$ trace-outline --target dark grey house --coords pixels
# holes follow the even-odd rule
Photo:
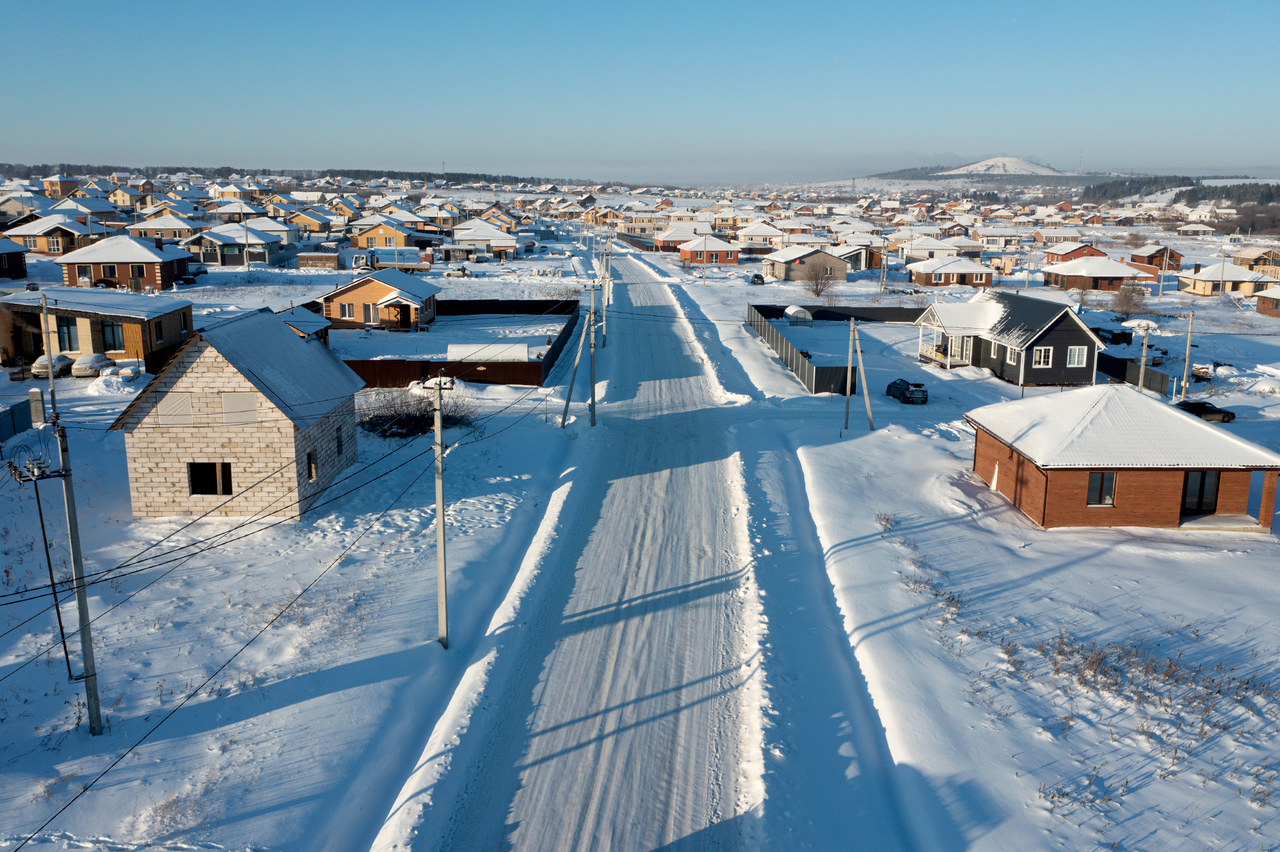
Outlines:
[[[933,303],[916,322],[920,329],[919,359],[950,369],[966,365],[985,368],[1004,380],[1020,385],[1086,385],[1094,383],[1098,351],[1106,347],[1076,314],[1074,305],[1054,299],[990,290],[962,303]]]

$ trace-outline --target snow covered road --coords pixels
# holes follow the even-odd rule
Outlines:
[[[808,513],[791,521],[789,488],[804,491],[791,453],[778,453],[783,440],[775,428],[745,438],[755,467],[778,467],[778,456],[789,456],[792,472],[786,483],[770,472],[768,485],[752,482],[749,488],[736,425],[751,418],[744,395],[726,392],[667,286],[656,282],[644,265],[617,257],[614,272],[625,282],[616,288],[605,377],[608,376],[608,403],[601,406],[596,469],[576,482],[538,582],[552,590],[522,648],[499,662],[454,748],[453,777],[416,790],[414,780],[400,796],[400,803],[430,800],[410,828],[391,820],[375,848],[670,849],[825,848],[829,841],[859,833],[879,849],[900,848],[895,808],[888,805],[877,769],[884,752],[879,724],[867,726],[869,706],[843,636]],[[756,573],[765,567],[779,592],[770,609],[787,610],[788,623],[768,626]],[[796,549],[792,526],[799,526],[808,546]],[[771,687],[768,665],[778,664],[778,688]]]

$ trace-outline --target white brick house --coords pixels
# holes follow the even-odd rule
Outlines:
[[[319,341],[302,339],[275,315],[267,311],[240,316],[199,329],[109,427],[125,433],[132,511],[135,518],[196,515],[299,517],[358,455],[354,395],[364,383]]]

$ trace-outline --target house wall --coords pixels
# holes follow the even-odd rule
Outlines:
[[[358,457],[358,429],[353,396],[305,430],[296,430],[294,438],[295,456],[295,477],[299,487],[297,513],[305,513],[346,468],[355,463]],[[313,481],[308,481],[307,455],[314,452],[317,466],[317,478]],[[336,433],[339,428],[342,432],[343,453],[338,454]]]
[[[911,283],[925,286],[944,286],[961,285],[979,287],[987,287],[992,285],[993,272],[983,273],[942,273],[944,279],[940,282],[933,281],[933,273],[913,270],[909,272]],[[982,280],[977,280],[980,275]]]
[[[981,429],[976,429],[974,472],[989,485],[995,484],[995,488],[1033,521],[1044,526],[1044,500],[1047,482],[1046,474],[1028,460]],[[997,464],[999,471],[996,477]]]
[[[127,287],[132,279],[130,272],[131,263],[105,263],[77,264],[68,262],[61,265],[65,285],[71,287],[81,286],[79,282],[78,267],[87,266],[92,270],[89,277],[92,282],[107,281],[119,287]],[[176,280],[186,274],[188,262],[186,257],[160,263],[143,263],[143,274],[140,279],[140,288],[150,287],[161,289],[171,288]],[[105,274],[103,266],[115,266],[115,276],[109,276]]]
[[[21,252],[13,252],[0,254],[0,278],[17,280],[27,277],[25,254]]]
[[[1272,317],[1280,318],[1280,299],[1276,299],[1263,297],[1258,297],[1256,305],[1257,313]]]
[[[363,320],[363,304],[369,303],[375,304],[391,292],[391,288],[380,282],[370,280],[325,298],[323,303],[324,315],[332,323],[332,327],[342,329],[365,328],[366,324]],[[379,322],[395,326],[398,316],[395,306],[388,305],[379,309]],[[428,321],[434,315],[426,311],[420,313],[417,307],[411,307],[410,326],[417,327],[420,321]],[[340,308],[341,303],[350,303],[354,305],[354,319],[342,319]]]
[[[1132,279],[1121,278],[1103,278],[1087,276],[1071,276],[1045,272],[1045,285],[1066,289],[1099,290],[1112,292],[1118,290]]]
[[[1025,385],[1063,385],[1092,384],[1096,369],[1096,343],[1077,323],[1073,318],[1063,315],[1026,346],[1022,354],[1028,361],[1024,375]],[[1053,349],[1051,367],[1033,367],[1033,348],[1047,346]],[[1084,346],[1086,350],[1086,361],[1083,367],[1067,368],[1068,348],[1072,346]]]

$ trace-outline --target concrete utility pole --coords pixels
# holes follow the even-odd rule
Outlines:
[[[574,384],[576,380],[576,375],[580,361],[583,347],[586,337],[586,328],[579,336],[579,343],[574,363],[566,390],[566,398],[561,420],[560,424],[560,428],[564,428],[567,422],[567,417],[570,406]]]
[[[445,378],[439,375],[436,380],[434,414],[436,519],[438,639],[440,643],[446,650],[448,646],[447,578],[446,561],[445,514],[443,484],[443,441],[442,404]],[[451,380],[448,389],[453,389]]]
[[[853,320],[851,316],[849,326],[848,355],[845,389],[846,401],[843,426],[840,435],[849,428],[850,400],[852,393],[852,380],[854,349],[854,335]]]
[[[867,390],[865,373],[856,324],[856,319],[851,319],[851,329],[854,340],[857,358],[859,379],[866,409],[870,431],[875,431],[870,402],[870,395]]]
[[[596,288],[592,287],[591,307],[588,317],[588,328],[591,337],[590,344],[589,364],[590,382],[590,400],[589,407],[591,428],[596,426],[596,393],[595,360],[596,345],[595,334],[595,310],[594,305]]]
[[[1192,330],[1194,319],[1194,310],[1189,315],[1184,363],[1184,371],[1182,379],[1182,386],[1180,394],[1181,400],[1185,401],[1186,397],[1190,366],[1190,355]]]

